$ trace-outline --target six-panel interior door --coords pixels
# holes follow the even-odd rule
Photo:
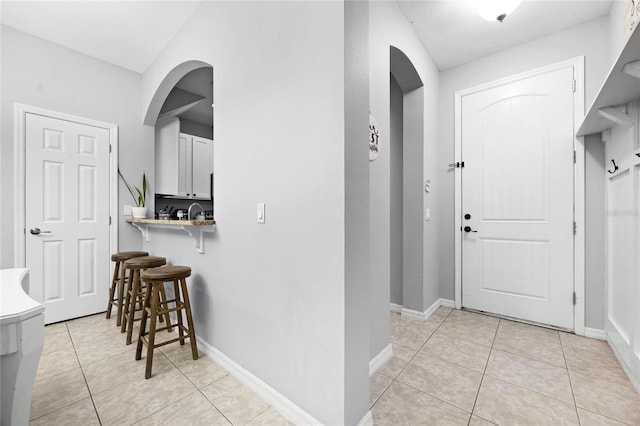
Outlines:
[[[26,242],[26,267],[30,269],[30,296],[45,304],[45,323],[51,323],[104,311],[106,305],[110,277],[109,224],[109,130],[29,113],[26,116],[26,200],[25,204]]]
[[[574,328],[573,293],[574,286],[573,267],[573,206],[574,200],[573,183],[574,117],[573,66],[562,68],[516,80],[463,96],[461,100],[462,157],[464,164],[462,171],[462,227],[466,229],[462,233],[462,306],[488,312],[569,329]]]

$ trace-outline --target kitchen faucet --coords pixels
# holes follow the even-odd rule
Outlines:
[[[199,203],[195,202],[191,204],[188,209],[187,220],[191,220],[191,211],[192,207],[197,206],[200,208],[200,213],[204,212],[204,210],[202,206]]]

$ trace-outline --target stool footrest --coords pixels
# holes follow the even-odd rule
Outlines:
[[[191,338],[188,334],[183,336],[174,338],[169,340],[158,343],[154,343],[153,348],[157,348],[168,344],[173,343],[180,341],[184,342],[185,340]],[[149,344],[147,335],[139,337],[141,340],[148,348]]]

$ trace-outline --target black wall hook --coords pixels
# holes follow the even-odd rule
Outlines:
[[[614,167],[613,172],[612,170],[608,170],[607,169],[608,173],[612,174],[616,172],[619,168],[617,164],[616,166],[615,160],[612,159],[611,161]]]

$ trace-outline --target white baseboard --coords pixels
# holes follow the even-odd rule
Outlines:
[[[607,336],[605,330],[585,327],[584,330],[584,336],[587,337],[596,339],[601,340],[607,340]]]
[[[377,370],[389,360],[391,359],[393,355],[392,347],[391,343],[384,348],[370,361],[369,366],[369,377],[373,376]]]
[[[373,426],[373,419],[371,411],[367,411],[367,412],[363,417],[358,424],[358,426]]]
[[[440,306],[445,307],[451,308],[455,308],[455,301],[453,300],[440,298],[439,300],[440,302]]]
[[[454,308],[456,303],[452,300],[439,298],[428,308],[423,312],[418,311],[404,308],[400,305],[391,303],[390,306],[390,310],[393,312],[400,312],[403,317],[405,317],[421,321],[425,321],[429,319],[438,308],[442,306],[443,307]]]
[[[612,350],[618,362],[623,369],[625,373],[636,390],[640,393],[640,377],[636,377],[633,372],[633,369],[626,363],[625,359],[620,352],[612,340],[608,336],[607,342]]]
[[[402,305],[394,304],[396,303],[390,303],[390,311],[392,312],[401,313],[402,311]]]
[[[209,344],[196,335],[198,346],[213,360],[228,371],[231,375],[256,394],[278,411],[281,415],[294,424],[315,425],[322,425],[319,421],[264,382],[254,375],[232,360],[223,353]],[[373,423],[362,423],[367,416],[366,414],[361,423],[364,425]]]

